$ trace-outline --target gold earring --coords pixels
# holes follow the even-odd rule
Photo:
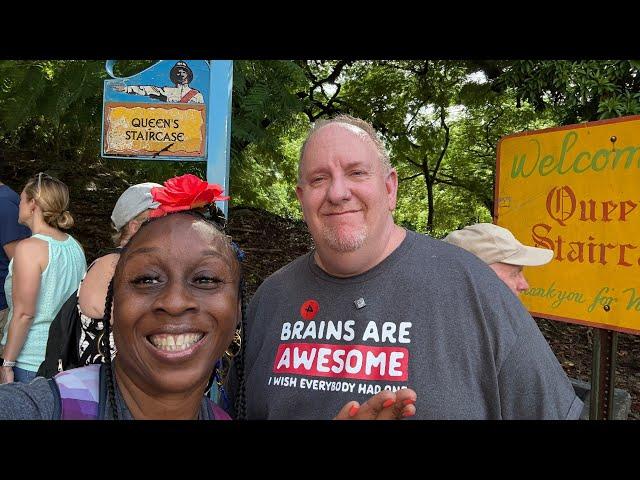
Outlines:
[[[238,326],[235,331],[233,339],[228,348],[226,349],[215,368],[217,372],[216,381],[219,387],[223,386],[230,369],[233,359],[240,351],[242,345],[241,326]]]
[[[224,353],[230,360],[237,355],[241,349],[242,344],[241,331],[240,325],[235,331],[233,339],[231,343]]]

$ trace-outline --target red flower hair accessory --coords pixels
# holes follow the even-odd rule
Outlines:
[[[196,209],[210,204],[216,201],[228,200],[229,196],[222,196],[223,188],[217,184],[211,184],[191,174],[186,174],[181,176],[172,178],[164,182],[164,187],[155,187],[150,190],[154,201],[160,203],[159,207],[150,213],[149,217],[161,217],[169,213],[173,212]]]

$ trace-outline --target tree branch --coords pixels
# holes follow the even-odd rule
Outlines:
[[[419,172],[419,173],[406,177],[399,179],[399,183],[416,178],[425,174],[423,172]]]
[[[404,159],[410,163],[418,168],[423,169],[423,165],[413,160],[409,157],[407,155],[403,155]]]
[[[439,169],[448,148],[450,140],[450,127],[446,124],[445,119],[446,109],[443,107],[441,107],[441,112],[440,116],[442,129],[443,127],[445,131],[445,141],[434,169],[433,170],[434,178],[437,173]]]
[[[312,106],[303,110],[307,117],[312,122],[323,116],[328,116],[341,112],[334,107],[341,89],[341,84],[336,82],[337,79],[345,67],[353,63],[353,60],[340,60],[334,66],[331,72],[324,78],[318,79],[311,69],[307,61],[303,61],[298,63],[303,68],[306,77],[310,80],[311,84],[307,92],[299,92],[296,94],[300,99],[308,98]],[[323,86],[326,84],[332,84],[336,86],[336,90],[332,96],[325,102],[314,97],[319,86],[323,96],[327,96]],[[313,111],[313,106],[319,110],[316,114]]]

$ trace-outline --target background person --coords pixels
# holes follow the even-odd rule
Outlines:
[[[9,263],[13,257],[17,245],[19,241],[30,236],[30,231],[25,226],[18,224],[18,214],[20,198],[18,194],[9,187],[0,181],[0,247],[0,289],[0,339],[2,339],[9,311],[7,302],[4,291],[4,284],[7,276]],[[0,343],[0,358],[4,349]]]
[[[78,346],[80,365],[87,365],[104,361],[104,356],[98,347],[98,340],[104,329],[103,321],[105,301],[109,282],[112,278],[122,249],[145,221],[149,219],[149,214],[160,205],[152,199],[151,189],[163,186],[152,182],[147,182],[129,187],[116,201],[111,217],[116,233],[113,238],[116,247],[116,251],[96,259],[89,268],[77,291],[77,306],[82,325],[82,331]],[[112,354],[116,353],[115,347],[111,338]]]
[[[9,305],[9,316],[6,331],[1,342],[4,346],[3,365],[0,369],[0,383],[27,382],[35,378],[37,370],[44,359],[50,324],[67,298],[75,289],[86,269],[86,260],[82,247],[74,238],[62,231],[73,227],[73,219],[69,211],[69,194],[67,186],[59,180],[42,172],[28,180],[20,196],[19,222],[31,230],[32,236],[17,245],[14,256],[9,265],[9,272],[5,282],[5,292]]]
[[[518,241],[510,231],[500,226],[488,223],[478,223],[450,233],[442,240],[446,242],[464,249],[472,253],[488,265],[497,275],[513,292],[516,296],[528,289],[529,285],[524,275],[523,266],[539,266],[549,263],[552,259],[554,254],[553,250],[527,246]]]

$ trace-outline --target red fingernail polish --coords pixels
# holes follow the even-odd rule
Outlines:
[[[407,399],[403,401],[403,405],[411,405],[415,403],[415,400],[411,399]]]
[[[350,417],[353,417],[358,411],[360,407],[356,405],[355,405],[351,407],[348,414],[349,414]]]
[[[387,399],[383,404],[383,408],[387,408],[394,404],[395,403],[394,400],[390,399]]]
[[[415,412],[411,411],[404,411],[402,414],[403,417],[410,417],[415,415]]]

